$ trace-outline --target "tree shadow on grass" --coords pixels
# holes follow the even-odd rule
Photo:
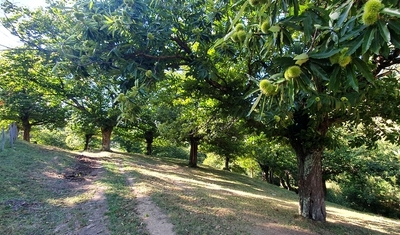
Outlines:
[[[298,198],[294,193],[247,177],[224,171],[220,171],[204,167],[192,168],[187,167],[185,163],[174,160],[161,161],[147,158],[141,163],[142,159],[136,157],[132,164],[131,174],[136,175],[139,181],[147,183],[148,187],[152,187],[154,199],[160,207],[167,211],[172,220],[179,227],[177,231],[184,232],[186,228],[192,228],[196,231],[208,231],[207,234],[235,234],[230,232],[234,231],[238,234],[379,234],[400,233],[399,228],[393,230],[388,224],[378,228],[377,224],[368,226],[364,224],[367,220],[362,218],[363,214],[358,213],[356,219],[357,223],[352,222],[343,215],[336,215],[335,220],[329,218],[334,216],[330,205],[328,209],[328,222],[322,223],[309,220],[297,215]]]
[[[3,180],[0,189],[0,234],[84,234],[84,229],[88,230],[87,226],[91,226],[90,229],[101,229],[101,226],[94,226],[96,218],[92,216],[93,211],[98,212],[104,205],[102,195],[99,195],[99,189],[93,187],[101,170],[95,159],[91,159],[81,155],[51,147],[35,145],[18,141],[15,148],[0,153],[0,176]]]

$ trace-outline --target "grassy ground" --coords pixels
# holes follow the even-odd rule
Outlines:
[[[137,202],[127,178],[133,179],[135,189],[148,196],[167,214],[174,225],[176,234],[352,234],[400,234],[400,221],[385,218],[375,215],[357,212],[333,204],[327,203],[328,223],[313,222],[297,215],[297,195],[261,181],[233,173],[212,169],[204,166],[194,169],[187,167],[185,162],[179,160],[166,158],[159,159],[140,155],[132,155],[116,153],[99,153],[98,161],[102,163],[104,172],[99,179],[91,183],[104,188],[107,206],[105,216],[109,234],[148,234],[135,208]],[[85,187],[77,187],[75,182],[68,182],[61,176],[76,164],[76,153],[69,152],[54,148],[28,144],[19,141],[14,149],[6,148],[0,155],[0,234],[56,234],[74,234],[77,228],[84,227],[90,222],[91,207],[83,206],[94,199],[95,190]]]

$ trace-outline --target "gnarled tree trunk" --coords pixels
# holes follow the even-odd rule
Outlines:
[[[113,128],[114,127],[103,127],[101,128],[102,136],[102,146],[101,150],[104,151],[111,151],[111,136]]]

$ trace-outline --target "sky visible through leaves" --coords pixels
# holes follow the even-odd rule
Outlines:
[[[9,31],[7,30],[0,24],[0,50],[2,50],[6,49],[10,47],[15,47],[20,45],[20,43],[16,36],[11,35]],[[34,8],[46,5],[45,0],[12,0],[10,1],[20,6],[26,6],[33,9]],[[0,17],[4,17],[4,13],[0,8]],[[6,1],[4,0],[0,0],[0,4],[1,4]]]

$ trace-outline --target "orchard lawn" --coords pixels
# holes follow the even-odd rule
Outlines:
[[[298,199],[296,194],[268,184],[260,180],[203,166],[196,168],[189,168],[184,161],[166,157],[161,159],[141,155],[111,152],[72,152],[52,147],[35,145],[19,141],[13,149],[7,148],[0,153],[0,234],[154,234],[166,224],[172,226],[172,234],[339,234],[400,234],[400,221],[370,214],[355,211],[327,202],[327,223],[321,223],[305,219],[297,214],[298,206]],[[143,204],[154,206],[147,213],[143,208]],[[159,220],[160,213],[164,220]],[[156,215],[153,209],[158,209]]]

